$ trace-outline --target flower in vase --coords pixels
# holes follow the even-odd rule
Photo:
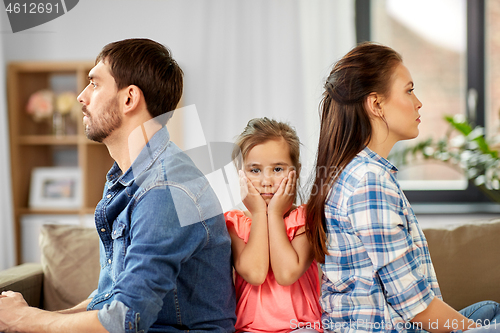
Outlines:
[[[50,90],[44,89],[36,92],[31,95],[28,101],[26,108],[28,114],[32,115],[33,119],[38,122],[44,119],[52,118],[51,117],[54,111],[53,100],[54,102],[54,93]]]
[[[72,92],[68,91],[69,92],[64,92],[56,96],[56,111],[63,115],[70,113],[74,104],[75,104],[76,98],[76,94]]]

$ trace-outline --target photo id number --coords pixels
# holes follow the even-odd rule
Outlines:
[[[45,14],[43,13],[49,14],[53,12],[55,13],[59,13],[59,3],[51,4],[53,3],[26,3],[22,4],[18,3],[9,3],[6,8],[6,12],[10,14],[14,13],[15,14]]]

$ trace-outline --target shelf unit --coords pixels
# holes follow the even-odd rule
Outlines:
[[[88,83],[88,72],[94,66],[93,62],[13,62],[8,65],[8,104],[12,182],[12,191],[17,264],[21,262],[21,233],[20,220],[22,215],[39,214],[73,214],[78,215],[93,214],[96,205],[101,198],[106,174],[113,162],[105,146],[91,141],[86,138],[81,118],[75,125],[76,129],[74,134],[68,135],[52,135],[52,125],[48,122],[35,122],[30,115],[25,112],[30,95],[41,89],[51,89],[56,92],[60,90],[69,90],[79,94]],[[82,175],[82,203],[79,209],[34,209],[29,207],[29,199],[30,181],[32,170],[37,167],[58,166],[56,156],[62,149],[76,157],[72,163],[80,168]]]

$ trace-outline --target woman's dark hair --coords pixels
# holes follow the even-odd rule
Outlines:
[[[402,62],[402,58],[397,52],[390,48],[382,45],[369,42],[365,42],[354,48],[335,64],[325,84],[325,90],[320,106],[321,123],[316,165],[313,176],[314,182],[312,188],[312,192],[306,207],[306,232],[313,249],[314,255],[317,261],[323,263],[328,252],[326,245],[326,223],[324,211],[324,206],[330,190],[337,178],[345,167],[365,146],[370,140],[372,133],[370,118],[365,107],[365,102],[369,94],[374,92],[386,97],[389,96],[393,73],[397,65]]]
[[[163,45],[149,39],[127,39],[111,43],[105,46],[97,57],[95,63],[102,61],[109,64],[111,74],[114,78],[119,90],[130,85],[135,85],[140,88],[144,96],[148,111],[153,119],[175,109],[181,98],[183,89],[183,73],[176,61],[172,58],[170,50]],[[171,117],[162,117],[165,123]]]

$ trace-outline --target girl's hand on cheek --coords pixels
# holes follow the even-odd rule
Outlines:
[[[289,211],[293,204],[295,198],[296,190],[296,174],[295,170],[289,172],[288,176],[282,179],[278,191],[274,195],[269,204],[268,210],[268,214],[276,214],[282,217]]]
[[[259,192],[258,192],[242,170],[239,171],[240,189],[240,193],[242,201],[245,206],[252,214],[263,213],[267,213],[267,205],[265,201],[261,196]]]

